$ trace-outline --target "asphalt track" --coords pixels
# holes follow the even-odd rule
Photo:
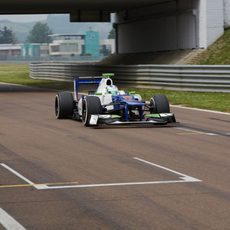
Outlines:
[[[19,90],[8,92],[0,92],[0,229],[153,229],[210,229],[230,229],[230,115],[214,113],[172,107],[180,124],[175,127],[148,127],[85,128],[80,122],[69,120],[55,120],[53,109],[55,92],[41,92],[30,90],[26,92]]]

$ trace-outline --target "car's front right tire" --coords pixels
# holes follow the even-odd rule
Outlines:
[[[170,109],[169,102],[166,96],[162,94],[158,94],[154,96],[150,99],[150,113],[170,113]]]

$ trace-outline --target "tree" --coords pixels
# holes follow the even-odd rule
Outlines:
[[[6,26],[2,29],[0,29],[0,44],[12,44],[17,42],[17,40],[12,30],[8,29]]]
[[[29,33],[29,35],[27,37],[27,42],[34,43],[50,43],[52,40],[50,36],[48,36],[52,34],[51,28],[50,30],[49,26],[45,23],[37,22]]]
[[[109,32],[108,39],[115,39],[115,35],[116,37],[115,33],[115,29],[114,28]]]

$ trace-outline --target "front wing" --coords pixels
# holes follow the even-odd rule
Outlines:
[[[154,116],[150,116],[146,118],[143,120],[125,121],[121,121],[119,116],[115,115],[91,115],[89,123],[90,125],[94,126],[106,124],[107,125],[140,125],[144,124],[157,125],[165,125],[169,123],[174,123],[176,122],[174,114],[170,113],[164,113],[162,114],[154,114]]]

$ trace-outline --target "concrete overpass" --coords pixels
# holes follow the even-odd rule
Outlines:
[[[133,53],[146,52],[165,51],[183,49],[206,48],[216,40],[220,36],[223,34],[225,21],[224,20],[224,15],[228,15],[226,4],[229,5],[230,0],[140,0],[75,0],[9,0],[0,2],[0,13],[3,14],[64,13],[70,13],[70,21],[89,22],[105,22],[111,20],[110,14],[113,13],[112,21],[116,30],[117,53]]]

